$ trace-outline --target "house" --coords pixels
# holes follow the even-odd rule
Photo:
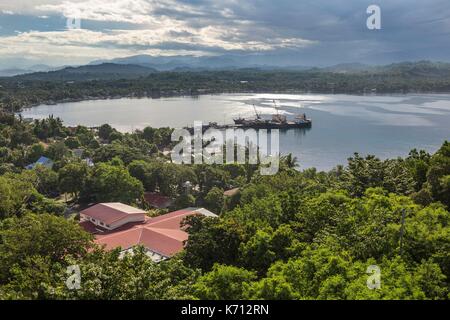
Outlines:
[[[36,162],[25,167],[25,168],[29,170],[34,169],[37,165],[41,165],[49,169],[52,169],[54,162],[50,159],[46,157],[42,156],[36,161]]]
[[[144,222],[146,217],[146,212],[142,210],[120,203],[100,203],[83,210],[80,214],[80,222],[88,221],[97,227],[100,227],[109,230],[114,230],[126,224],[136,222]]]
[[[179,252],[183,250],[185,242],[188,238],[188,234],[181,225],[182,222],[186,217],[194,215],[201,215],[211,217],[216,217],[218,216],[205,209],[201,208],[187,208],[156,217],[152,218],[146,216],[144,211],[119,203],[101,203],[84,210],[80,214],[80,225],[87,231],[95,235],[95,242],[100,245],[104,246],[105,250],[111,250],[120,247],[123,255],[127,252],[132,252],[134,247],[141,245],[146,249],[146,253],[152,260],[156,262],[167,259]]]
[[[149,205],[152,207],[159,209],[164,209],[170,207],[174,202],[174,200],[169,197],[163,195],[159,193],[153,192],[147,192],[145,193],[144,194],[144,199],[147,203]]]

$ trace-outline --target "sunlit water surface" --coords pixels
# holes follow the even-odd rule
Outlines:
[[[58,104],[49,106],[45,105],[27,109],[22,113],[24,117],[38,119],[53,115],[62,119],[66,125],[73,126],[77,125],[96,126],[107,123],[123,132],[141,129],[147,126],[158,127],[176,127],[193,126],[194,121],[232,123],[234,117],[255,117],[254,104],[257,111],[266,117],[276,112],[273,99],[278,106],[278,112],[285,114],[291,118],[300,113],[305,113],[314,121],[311,130],[289,130],[280,133],[280,149],[283,154],[292,153],[299,159],[300,169],[315,167],[321,170],[328,170],[339,164],[345,164],[347,158],[355,152],[363,154],[374,154],[383,159],[407,155],[412,148],[424,149],[430,152],[435,152],[445,139],[450,140],[450,95],[363,96],[341,95],[263,94],[224,94],[195,97],[181,97],[154,99],[132,99],[100,100]]]

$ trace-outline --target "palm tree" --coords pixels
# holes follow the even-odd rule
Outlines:
[[[294,156],[293,157],[291,153],[283,157],[282,158],[282,162],[286,167],[290,169],[295,168],[299,166],[298,162],[298,158]]]

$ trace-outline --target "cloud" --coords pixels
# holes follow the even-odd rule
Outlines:
[[[151,52],[164,55],[169,53],[173,54],[182,52],[192,54],[207,54],[213,52],[218,52],[222,53],[232,51],[238,52],[261,51],[273,50],[277,48],[284,48],[295,47],[311,44],[306,40],[296,39],[274,38],[267,41],[248,41],[245,34],[239,34],[238,30],[228,30],[212,27],[207,27],[200,29],[189,29],[177,34],[170,28],[160,28],[152,31],[144,30],[115,30],[108,32],[101,32],[82,29],[61,31],[45,32],[33,31],[20,33],[16,35],[0,38],[0,55],[36,55],[47,58],[54,57],[68,57],[75,61],[86,62],[100,56],[112,58],[126,54],[147,53]]]
[[[42,52],[48,52],[48,58],[70,55],[74,48],[79,48],[78,52],[70,58],[81,63],[104,56],[119,56],[124,53],[139,54],[154,52],[164,55],[186,53],[198,55],[232,52],[258,52],[271,51],[279,49],[300,48],[314,45],[315,41],[293,36],[287,37],[270,29],[270,27],[244,19],[235,19],[233,9],[201,4],[191,4],[173,0],[85,0],[83,1],[66,1],[36,5],[35,9],[46,16],[58,14],[67,17],[81,19],[83,28],[94,22],[113,23],[126,23],[135,25],[135,28],[94,30],[96,28],[77,30],[66,30],[61,26],[60,30],[51,31],[29,30],[13,36],[0,37],[0,44],[4,49],[0,51],[0,55],[25,53],[42,56]]]
[[[377,4],[382,8],[382,30],[373,33],[366,28],[367,8],[373,0],[277,0],[231,0],[225,1],[203,0],[30,0],[26,2],[14,0],[2,0],[0,7],[1,24],[0,35],[0,59],[28,50],[27,56],[49,60],[53,57],[81,63],[95,59],[114,56],[141,54],[151,52],[164,55],[179,54],[211,55],[225,53],[252,54],[264,54],[278,59],[277,63],[288,64],[320,65],[347,62],[382,63],[403,60],[425,59],[448,60],[450,27],[450,3],[446,0],[395,0],[379,0]],[[65,17],[81,18],[83,30],[70,31],[65,29]],[[76,54],[69,53],[75,48],[79,48]],[[49,55],[47,59],[41,53],[46,51]],[[20,34],[14,34],[13,30],[19,30]]]
[[[59,13],[67,17],[76,18],[86,20],[103,21],[122,22],[139,23],[154,22],[151,15],[149,15],[152,11],[152,3],[142,0],[120,0],[116,1],[102,0],[86,0],[81,2],[64,1],[58,4],[47,4],[36,6],[36,9],[48,13]]]

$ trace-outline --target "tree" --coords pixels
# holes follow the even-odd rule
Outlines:
[[[241,261],[246,268],[257,271],[260,275],[265,273],[270,266],[275,260],[276,254],[272,249],[271,241],[272,239],[272,230],[271,229],[267,230],[257,230],[255,235],[247,242],[241,244],[239,249]]]
[[[99,148],[100,146],[99,142],[95,139],[92,139],[92,141],[91,139],[87,145],[90,149],[94,150]]]
[[[118,141],[122,140],[123,136],[121,133],[115,130],[113,130],[109,136],[109,140],[112,142],[118,140]]]
[[[299,299],[341,299],[345,298],[343,289],[347,280],[347,271],[352,264],[351,257],[344,253],[334,252],[326,248],[309,248],[302,253],[301,257],[284,262],[279,261],[272,265],[267,274],[268,279],[256,286],[257,291],[252,293],[258,297],[267,298],[274,295],[279,295],[272,290],[267,284],[273,282],[281,284],[283,289],[282,294],[285,295],[293,296]]]
[[[200,299],[215,300],[237,300],[246,298],[246,293],[250,285],[250,283],[256,279],[256,275],[252,272],[241,268],[236,267],[216,264],[210,272],[200,277],[194,286],[195,295]]]
[[[450,214],[442,206],[434,204],[408,215],[405,221],[404,249],[404,255],[409,258],[418,263],[422,261],[431,259],[436,263],[438,263],[443,273],[450,278]]]
[[[190,194],[181,194],[175,201],[175,206],[180,209],[182,209],[195,206],[194,205],[196,200],[194,196]]]
[[[448,205],[450,204],[450,174],[445,176],[444,176],[440,179],[440,183],[442,192],[442,198],[441,198],[443,202],[444,203]]]
[[[345,197],[337,197],[341,203],[335,205],[329,202],[329,194],[325,197],[320,196],[310,202],[315,204],[310,208],[309,203],[302,210],[307,218],[304,223],[309,224],[309,217],[314,218],[314,212],[319,212],[322,217],[309,240],[331,246],[338,246],[349,251],[355,258],[365,260],[371,258],[379,259],[385,256],[389,257],[399,253],[401,223],[403,212],[408,216],[414,214],[418,208],[409,197],[390,194],[380,188],[368,188],[365,193],[364,197],[351,200]]]
[[[52,144],[46,149],[45,155],[49,158],[54,161],[59,161],[63,159],[63,157],[70,155],[70,151],[69,150],[64,143],[65,142],[57,142]]]
[[[93,252],[79,262],[83,283],[79,290],[66,291],[67,297],[71,299],[102,299],[109,300],[114,299],[133,300],[180,299],[193,299],[192,285],[199,276],[198,270],[193,270],[185,266],[179,258],[175,257],[167,261],[156,263],[149,259],[143,247],[135,247],[132,254],[121,255],[117,249],[111,252]]]
[[[45,197],[37,192],[33,192],[30,196],[25,204],[26,206],[24,212],[27,213],[45,214],[46,213],[58,216],[62,216],[65,212],[67,208],[65,204],[59,201],[53,199],[49,199]]]
[[[98,202],[121,202],[129,204],[135,203],[142,198],[144,189],[141,182],[135,178],[132,177],[127,170],[123,167],[101,163],[95,167],[91,176],[88,181],[88,187],[84,192],[83,198],[91,198]]]
[[[52,299],[59,299],[63,298],[62,293],[65,289],[65,282],[58,276],[63,273],[63,267],[59,264],[52,263],[48,257],[44,257],[37,255],[33,255],[24,258],[21,262],[21,265],[16,265],[11,268],[8,282],[0,286],[0,299],[5,300],[18,300],[39,299],[43,300]]]
[[[36,142],[36,138],[34,137],[32,132],[30,128],[24,124],[22,123],[16,122],[9,128],[11,129],[9,133],[10,147],[14,148],[19,146],[20,145],[31,145]]]
[[[430,186],[431,191],[433,198],[444,203],[448,207],[450,207],[450,197],[448,191],[448,179],[446,176],[450,175],[450,142],[445,141],[443,145],[432,157],[430,161],[430,167],[427,173],[427,181]]]
[[[291,152],[290,154],[281,158],[281,164],[282,168],[284,166],[289,169],[293,169],[297,167],[298,167],[298,161],[297,157],[292,156]]]
[[[220,214],[224,205],[224,190],[216,187],[213,187],[208,193],[204,199],[206,208],[217,214]]]
[[[162,164],[158,163],[148,162],[141,160],[133,160],[128,166],[128,170],[131,176],[139,180],[147,191],[154,191],[158,188],[159,171],[162,165]]]
[[[364,159],[356,152],[354,156],[348,159],[348,165],[345,169],[344,174],[340,177],[349,192],[353,195],[358,196],[362,196],[367,188],[382,187],[391,192],[395,192],[401,194],[411,194],[414,190],[414,179],[412,173],[402,159],[382,161],[371,154]]]
[[[24,181],[23,179],[19,179],[18,175],[11,175],[7,176],[0,176],[0,219],[13,216],[18,214],[22,214],[25,205],[28,200],[31,196],[36,191],[33,185],[30,181]]]
[[[53,170],[41,165],[37,165],[33,170],[35,172],[37,180],[36,188],[38,192],[46,196],[53,197],[57,196],[59,191],[58,184],[58,174]]]
[[[20,267],[27,267],[27,257],[38,256],[48,258],[50,263],[63,263],[65,258],[69,256],[79,257],[85,255],[88,251],[91,244],[92,236],[84,231],[74,222],[68,221],[63,218],[47,214],[38,215],[32,214],[28,214],[20,218],[15,217],[4,220],[0,222],[0,237],[2,240],[0,244],[0,283],[4,283],[12,274],[13,268]]]
[[[285,278],[280,276],[272,276],[269,278],[264,278],[257,282],[252,283],[247,291],[247,299],[263,300],[296,300],[301,298],[294,290],[289,282],[287,282]]]
[[[283,221],[283,212],[279,198],[273,194],[268,194],[264,199],[256,199],[253,201],[240,207],[236,208],[232,211],[225,213],[226,216],[235,220],[244,225],[252,225],[252,228],[272,227],[277,228]]]
[[[68,137],[64,142],[66,146],[70,149],[74,149],[79,148],[81,144],[78,138],[76,137]]]
[[[102,139],[108,141],[109,141],[110,135],[113,131],[113,128],[108,124],[104,124],[100,126],[98,130],[98,136]]]
[[[120,158],[125,164],[129,164],[134,160],[142,160],[146,158],[146,155],[139,149],[128,145],[122,141],[115,141],[110,144],[101,146],[101,147],[95,149],[93,156],[93,160],[95,163],[100,162],[107,162],[111,160],[115,157]]]
[[[415,149],[411,150],[411,151],[406,159],[406,163],[411,172],[415,182],[415,191],[419,191],[427,180],[427,170],[428,172],[431,156],[426,151],[422,150],[418,151]]]
[[[300,224],[301,233],[303,240],[310,241],[317,237],[318,233],[323,230],[327,230],[335,225],[336,222],[344,216],[346,216],[351,209],[349,207],[352,200],[343,192],[328,192],[320,194],[316,197],[311,197],[305,200],[302,205],[298,207],[297,220]]]
[[[228,183],[229,177],[229,173],[217,167],[204,165],[196,165],[194,170],[198,179],[200,190],[201,191],[206,193],[214,187],[225,188]]]
[[[226,164],[223,166],[223,170],[225,170],[229,175],[231,179],[236,179],[240,177],[245,177],[246,175],[246,173],[245,166],[241,164],[236,164],[232,163],[234,164]]]
[[[184,260],[189,266],[207,271],[213,266],[214,262],[224,264],[237,264],[239,246],[243,238],[243,233],[240,227],[234,221],[228,220],[224,221],[214,218],[208,218],[196,216],[186,218],[185,223],[190,240],[186,243]]]
[[[159,145],[161,142],[162,137],[161,136],[158,129],[153,128],[149,127],[145,127],[142,133],[142,137],[147,141],[154,144]]]
[[[45,150],[44,146],[40,143],[35,143],[37,144],[34,144],[28,149],[27,154],[27,163],[33,163],[35,162],[44,154]]]
[[[413,300],[436,299],[445,299],[448,291],[445,285],[445,277],[440,270],[439,266],[430,261],[422,261],[418,266],[410,266],[403,260],[399,257],[391,259],[384,259],[378,263],[373,260],[369,260],[365,263],[355,263],[347,273],[347,278],[348,282],[343,290],[344,298],[351,300],[357,299],[384,300]],[[368,265],[378,265],[381,271],[381,288],[374,290],[367,290],[367,274],[364,274]]]
[[[96,142],[94,133],[89,129],[87,127],[81,126],[77,126],[76,131],[76,136],[82,146],[89,146],[91,142],[95,141]]]
[[[73,162],[66,165],[59,170],[59,188],[62,193],[69,193],[74,194],[78,200],[79,195],[85,188],[86,182],[89,176],[89,169],[85,162]]]

